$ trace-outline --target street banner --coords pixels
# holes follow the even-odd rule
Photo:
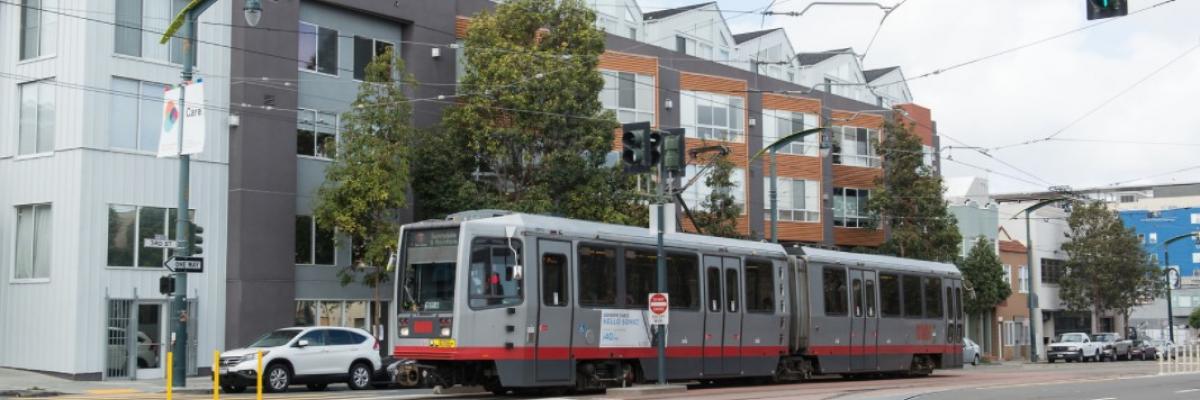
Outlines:
[[[157,157],[171,157],[183,154],[197,154],[203,152],[205,143],[204,92],[204,85],[200,79],[186,87],[186,111],[180,109],[180,95],[182,91],[179,86],[173,86],[165,92],[161,131]],[[183,142],[181,147],[179,141],[181,125],[183,130]]]

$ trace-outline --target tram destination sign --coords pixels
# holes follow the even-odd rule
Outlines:
[[[648,305],[650,324],[653,325],[669,325],[669,298],[667,293],[650,293],[648,296]]]
[[[181,256],[173,256],[162,264],[170,271],[178,273],[203,273],[203,257]]]

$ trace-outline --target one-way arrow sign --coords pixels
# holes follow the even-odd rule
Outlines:
[[[180,273],[203,273],[203,257],[179,256],[173,256],[163,264],[169,271]]]

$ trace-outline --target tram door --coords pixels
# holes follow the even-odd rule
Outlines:
[[[535,371],[536,380],[540,382],[568,382],[575,369],[570,359],[573,320],[571,302],[569,268],[571,247],[569,242],[540,239],[538,243],[538,269],[537,274],[539,286],[538,316]]]
[[[724,257],[723,262],[725,282],[724,286],[725,294],[725,314],[723,331],[724,339],[722,355],[723,365],[723,374],[741,374],[741,363],[742,323],[743,309],[741,275],[741,262],[740,258]]]
[[[872,271],[850,269],[851,286],[851,322],[850,365],[852,371],[863,371],[878,370],[878,317],[876,279],[876,273]]]
[[[722,361],[723,345],[723,329],[725,318],[724,310],[723,281],[722,271],[723,267],[722,257],[703,256],[705,292],[704,312],[703,359],[702,371],[704,376],[712,376],[721,375],[723,371]]]
[[[945,285],[946,322],[947,330],[946,340],[947,342],[947,351],[943,351],[948,357],[948,366],[961,366],[963,362],[962,345],[962,338],[963,332],[962,328],[961,303],[961,281],[949,279],[944,279]]]

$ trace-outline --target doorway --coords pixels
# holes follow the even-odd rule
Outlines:
[[[134,341],[134,352],[129,356],[133,358],[131,362],[137,367],[136,379],[160,379],[165,376],[164,363],[165,365],[164,339],[166,335],[166,311],[163,303],[139,303],[135,304],[130,336]]]

